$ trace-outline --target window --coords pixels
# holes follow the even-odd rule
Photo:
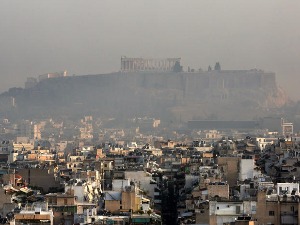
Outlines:
[[[67,205],[67,198],[64,198],[64,205]]]
[[[236,214],[240,214],[240,210],[241,212],[240,207],[240,206],[236,206]]]
[[[291,211],[294,212],[295,211],[294,206],[291,206]]]
[[[275,212],[273,211],[269,211],[269,216],[274,216],[275,214]]]

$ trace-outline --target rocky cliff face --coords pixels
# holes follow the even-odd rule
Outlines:
[[[275,74],[254,70],[250,71],[216,71],[196,73],[118,73],[56,78],[41,81],[35,87],[28,89],[12,89],[0,96],[0,114],[9,113],[18,117],[52,116],[65,114],[74,115],[95,114],[106,117],[131,118],[137,116],[150,116],[170,120],[185,121],[191,119],[250,119],[263,113],[270,108],[282,107],[288,100],[286,94],[277,86]],[[11,106],[12,98],[14,98],[15,106]]]
[[[283,106],[291,102],[291,101],[284,90],[282,88],[278,87],[272,91],[268,92],[267,95],[265,106],[266,104],[266,106],[278,108]]]

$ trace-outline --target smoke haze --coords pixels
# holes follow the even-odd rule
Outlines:
[[[300,37],[299,20],[300,1],[261,0],[230,0],[226,1],[196,0],[181,1],[173,0],[132,0],[128,1],[120,0],[63,0],[42,1],[34,0],[19,1],[13,0],[2,0],[0,4],[0,74],[1,78],[0,87],[1,92],[13,86],[23,86],[26,77],[34,77],[49,72],[68,70],[69,75],[95,74],[118,71],[120,67],[120,57],[124,55],[130,57],[181,57],[184,70],[188,67],[206,70],[209,65],[214,65],[216,61],[220,62],[223,69],[246,69],[257,68],[276,72],[279,84],[284,88],[293,99],[300,100],[297,91],[300,80],[298,75],[300,70]]]

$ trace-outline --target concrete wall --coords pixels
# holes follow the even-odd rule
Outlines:
[[[134,213],[135,212],[141,209],[139,207],[140,205],[140,198],[136,196],[135,192],[130,192],[124,191],[126,192],[122,192],[122,209],[124,210],[128,210],[132,209]]]
[[[11,195],[7,194],[6,195],[3,189],[0,192],[0,214],[5,215],[7,214],[3,214],[3,209],[5,212],[5,205],[10,204],[11,202]]]
[[[229,185],[227,184],[220,184],[220,186],[217,182],[216,184],[210,184],[207,186],[208,192],[208,198],[210,199],[216,196],[218,196],[223,199],[229,199]]]
[[[152,177],[147,175],[144,171],[125,171],[125,179],[129,179],[135,182],[138,187],[142,190],[146,191],[148,196],[149,196],[153,198],[154,196],[154,188],[158,185],[154,184],[150,184],[150,182],[152,179]]]
[[[71,205],[75,205],[75,198],[72,196],[68,196],[62,197],[64,196],[60,196],[58,197],[57,198],[57,204],[58,206]]]
[[[27,184],[28,183],[29,186],[33,186],[42,187],[44,191],[48,191],[50,187],[60,187],[60,182],[55,180],[54,174],[49,174],[47,169],[44,169],[33,168],[29,169],[20,169],[18,172],[18,174],[22,176],[23,180],[24,178]]]
[[[224,180],[228,180],[227,181],[230,186],[233,186],[237,184],[239,167],[238,168],[240,158],[236,157],[219,157],[218,159],[217,157],[219,168],[223,167],[222,168],[225,178],[224,176]]]
[[[240,159],[239,170],[239,179],[240,181],[244,181],[246,179],[253,179],[254,160],[255,159]]]
[[[116,200],[109,200],[107,201],[106,199],[105,204],[105,209],[108,211],[112,212],[116,212],[120,210],[120,205],[121,207],[120,201]]]

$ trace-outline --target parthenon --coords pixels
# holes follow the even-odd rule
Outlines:
[[[175,58],[155,59],[134,58],[127,58],[126,56],[122,56],[124,57],[121,57],[121,71],[124,72],[145,71],[166,71],[164,72],[172,71],[174,66],[176,62],[180,62],[181,58]]]

